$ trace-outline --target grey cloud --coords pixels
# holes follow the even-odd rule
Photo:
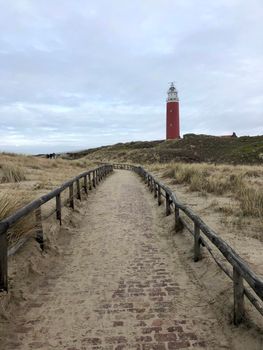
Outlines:
[[[263,5],[261,0],[221,0],[216,2],[187,0],[163,1],[90,1],[78,0],[74,2],[43,0],[15,0],[10,3],[0,0],[0,148],[28,152],[44,152],[51,149],[69,150],[134,139],[160,139],[165,137],[165,101],[168,82],[175,79],[179,90],[182,132],[203,132],[217,134],[234,131],[247,134],[260,134],[263,130],[263,95],[262,88],[263,72],[262,68],[263,46],[261,35],[263,28]]]

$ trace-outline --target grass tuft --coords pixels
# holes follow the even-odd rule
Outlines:
[[[240,210],[239,215],[257,217],[263,222],[263,168],[259,166],[242,166],[218,165],[203,163],[200,164],[174,163],[163,165],[158,163],[151,166],[152,170],[162,171],[163,177],[172,179],[174,183],[187,185],[190,191],[197,191],[203,194],[206,193],[210,193],[218,195],[232,196],[240,202]]]
[[[95,164],[87,160],[74,162],[76,161],[59,159],[51,160],[44,157],[39,157],[1,153],[0,154],[0,221],[15,212],[26,204],[59,186],[64,182],[84,171],[84,169],[94,168]],[[21,220],[8,231],[8,239],[9,245],[14,243],[20,238],[28,234],[32,234],[32,228],[36,225],[35,213],[32,214]],[[53,205],[55,201],[52,201],[42,209],[48,211],[49,206]],[[67,190],[62,194],[67,197]]]
[[[0,221],[4,219],[9,216],[29,202],[31,198],[28,194],[24,193],[23,195],[17,196],[11,193],[6,192],[2,192],[0,195]],[[20,238],[26,235],[30,230],[35,223],[33,219],[32,215],[28,215],[28,216],[22,219],[9,230],[7,235],[9,244],[17,242]]]
[[[25,173],[24,171],[21,167],[10,164],[6,163],[8,164],[3,164],[1,167],[1,183],[15,182],[19,182],[27,180],[26,179]]]
[[[242,210],[243,215],[248,216],[260,217],[263,223],[263,191],[258,191],[255,189],[250,187],[244,186],[244,187],[240,189],[238,196],[240,201],[240,205]]]

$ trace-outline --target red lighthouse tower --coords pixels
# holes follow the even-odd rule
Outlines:
[[[178,93],[173,83],[171,83],[171,85],[168,91],[167,105],[166,114],[166,139],[175,139],[180,138],[179,116],[179,104]]]

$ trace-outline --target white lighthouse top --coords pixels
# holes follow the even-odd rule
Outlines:
[[[170,87],[168,91],[168,95],[167,102],[178,102],[179,100],[178,96],[178,92],[175,87],[173,82],[172,82]]]

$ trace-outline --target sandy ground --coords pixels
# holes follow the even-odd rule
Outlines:
[[[226,214],[215,209],[214,203],[222,207],[238,205],[231,196],[217,196],[213,194],[209,194],[203,195],[198,192],[191,192],[186,185],[175,184],[166,178],[162,178],[162,172],[154,172],[155,177],[160,179],[176,193],[178,199],[192,209],[197,214],[227,242],[247,263],[252,269],[256,273],[263,278],[263,264],[262,253],[263,249],[262,232],[258,221],[244,218],[239,222],[239,218]],[[219,320],[225,325],[227,318],[232,324],[232,309],[233,299],[232,282],[222,272],[216,265],[205,249],[203,252],[203,259],[196,264],[191,261],[193,254],[192,248],[193,240],[190,234],[185,229],[181,235],[174,235],[172,240],[185,268],[189,267],[191,275],[194,274],[205,289],[207,294],[207,302],[212,305]],[[263,320],[260,314],[251,305],[248,300],[245,300],[246,308],[246,320],[243,325],[238,328],[234,327],[227,327],[226,331],[229,332],[234,346],[238,349],[243,347],[245,349],[263,349]],[[213,252],[219,261],[231,267],[217,249],[213,249]],[[170,229],[172,233],[174,229],[173,226],[170,221]]]
[[[216,202],[217,206],[230,206],[236,204],[234,199],[230,196],[218,196],[211,194],[202,195],[198,192],[190,192],[187,186],[183,185],[175,185],[164,179],[165,183],[177,194],[178,199],[192,209],[196,213],[225,240],[246,260],[253,270],[263,278],[263,263],[262,254],[263,248],[262,229],[259,225],[258,221],[252,219],[248,220],[242,217],[242,221],[238,222],[238,217],[234,217],[233,215],[227,215],[222,211],[215,210],[214,203]]]
[[[215,288],[207,291],[207,284],[202,282],[201,274],[205,275],[204,265],[211,262],[206,258],[196,264],[192,262],[190,241],[186,234],[173,235],[173,217],[164,217],[164,207],[158,207],[148,190],[136,175],[127,171],[116,171],[104,181],[89,195],[88,200],[79,204],[71,219],[64,223],[57,240],[53,231],[46,232],[49,239],[49,247],[46,253],[41,254],[35,243],[28,244],[10,262],[10,269],[13,273],[11,282],[10,301],[1,320],[0,348],[5,350],[18,349],[58,349],[77,350],[92,349],[117,350],[126,349],[149,350],[168,350],[186,348],[205,349],[263,349],[259,331],[247,326],[234,328],[225,315],[231,312],[231,300],[226,300],[224,305],[219,307],[211,295]],[[227,283],[214,266],[210,273],[210,282],[211,286]],[[29,269],[21,268],[21,263],[26,256],[29,261]],[[32,248],[32,257],[27,251]]]

